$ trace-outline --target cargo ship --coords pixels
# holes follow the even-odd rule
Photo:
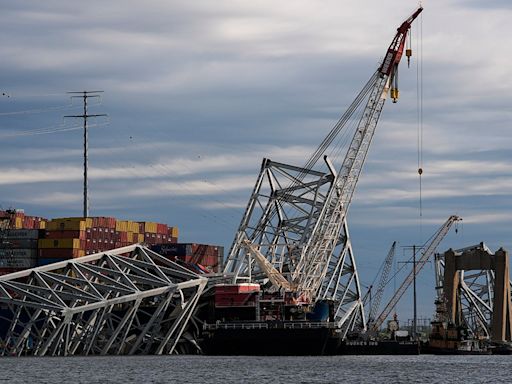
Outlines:
[[[328,301],[319,301],[313,306],[301,301],[289,292],[263,292],[259,284],[249,283],[239,284],[218,284],[212,287],[210,293],[204,296],[205,304],[202,316],[208,320],[204,321],[200,345],[204,353],[210,355],[322,355],[334,353],[330,346],[336,331],[332,317],[332,304]]]

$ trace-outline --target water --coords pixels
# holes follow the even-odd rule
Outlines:
[[[138,383],[199,383],[203,384],[216,383],[288,383],[293,384],[326,383],[465,383],[512,383],[512,356],[442,356],[422,355],[420,356],[340,356],[318,357],[220,357],[198,356],[141,356],[45,358],[0,358],[0,382],[16,384],[21,383]]]

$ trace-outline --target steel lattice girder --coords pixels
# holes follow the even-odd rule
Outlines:
[[[179,343],[208,279],[196,274],[140,245],[133,245],[118,249],[22,271],[0,277],[0,301],[10,309],[7,319],[9,326],[0,346],[0,355],[34,355],[39,356],[113,354],[165,354],[177,353],[182,349]]]
[[[244,240],[250,240],[276,269],[291,282],[294,275],[299,275],[311,272],[305,267],[303,248],[313,234],[315,227],[335,178],[334,175],[272,161],[264,158],[257,181],[228,257],[224,273],[233,275],[233,282],[250,277],[254,281],[261,282],[267,277],[261,270],[258,264],[248,258],[246,249],[243,244]],[[336,245],[328,260],[324,265],[324,269],[317,278],[315,299],[331,299],[336,302],[335,317],[338,326],[344,328],[345,334],[356,326],[364,326],[364,312],[358,275],[348,233],[347,221],[343,219],[341,231],[337,236]],[[299,290],[306,288],[301,286]]]
[[[306,237],[323,206],[324,201],[333,179],[324,173],[275,162],[265,158],[257,181],[228,257],[225,268],[225,273],[234,273],[236,279],[241,276],[247,276],[249,271],[247,253],[242,241],[247,240],[258,246],[259,250],[276,269],[288,278],[300,261],[301,245],[307,241]],[[258,265],[251,261],[251,268],[252,276],[256,278],[260,271]]]

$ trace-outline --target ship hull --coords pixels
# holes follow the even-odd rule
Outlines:
[[[275,356],[324,355],[328,353],[328,343],[330,335],[330,329],[326,328],[308,329],[295,329],[275,328],[273,329],[218,329],[209,332],[205,336],[201,345],[204,353],[208,355],[256,355]]]

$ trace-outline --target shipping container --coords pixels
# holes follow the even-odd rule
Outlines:
[[[68,260],[68,258],[38,258],[37,263],[38,266],[41,266],[55,263],[63,261]]]
[[[37,249],[0,249],[0,258],[15,257],[13,258],[19,257],[23,257],[28,258],[37,256]]]
[[[171,237],[178,238],[179,236],[179,232],[178,227],[170,227],[169,230],[169,234]]]
[[[161,234],[166,234],[168,232],[168,228],[167,224],[157,223],[157,233],[163,235]]]
[[[20,271],[23,268],[0,268],[0,275],[4,275]]]
[[[39,239],[39,248],[43,249],[46,248],[64,248],[83,249],[85,245],[85,241],[78,239],[70,239],[67,238],[63,239]]]
[[[241,293],[260,292],[260,285],[253,283],[241,283],[239,284],[219,284],[215,285],[215,294],[234,294]]]
[[[85,255],[85,250],[78,249],[64,248],[45,248],[39,249],[39,253],[38,257],[41,258],[65,258],[65,259],[81,257]]]
[[[144,233],[149,233],[156,234],[157,230],[157,223],[155,222],[144,222],[143,231],[140,231]]]
[[[0,268],[19,268],[23,269],[32,268],[36,265],[37,253],[37,249],[0,249]]]
[[[54,230],[56,231],[46,231],[46,238],[49,239],[70,239],[74,238],[84,240],[87,238],[87,233],[86,231],[82,231],[64,230],[63,231],[59,230]]]
[[[37,249],[38,245],[38,239],[7,239],[5,240],[0,240],[0,248],[9,249]]]
[[[2,234],[3,238],[7,240],[12,239],[37,239],[41,237],[44,237],[44,231],[42,231],[35,229],[18,229],[16,230],[13,229],[9,230],[5,230]]]
[[[128,221],[121,220],[117,220],[116,223],[116,231],[121,232],[127,232],[128,230]]]
[[[86,227],[86,221],[84,220],[66,219],[62,220],[52,220],[48,222],[47,229],[50,230],[72,230],[85,231]]]
[[[140,233],[139,230],[139,223],[137,222],[132,221],[128,221],[128,231],[135,233]]]

